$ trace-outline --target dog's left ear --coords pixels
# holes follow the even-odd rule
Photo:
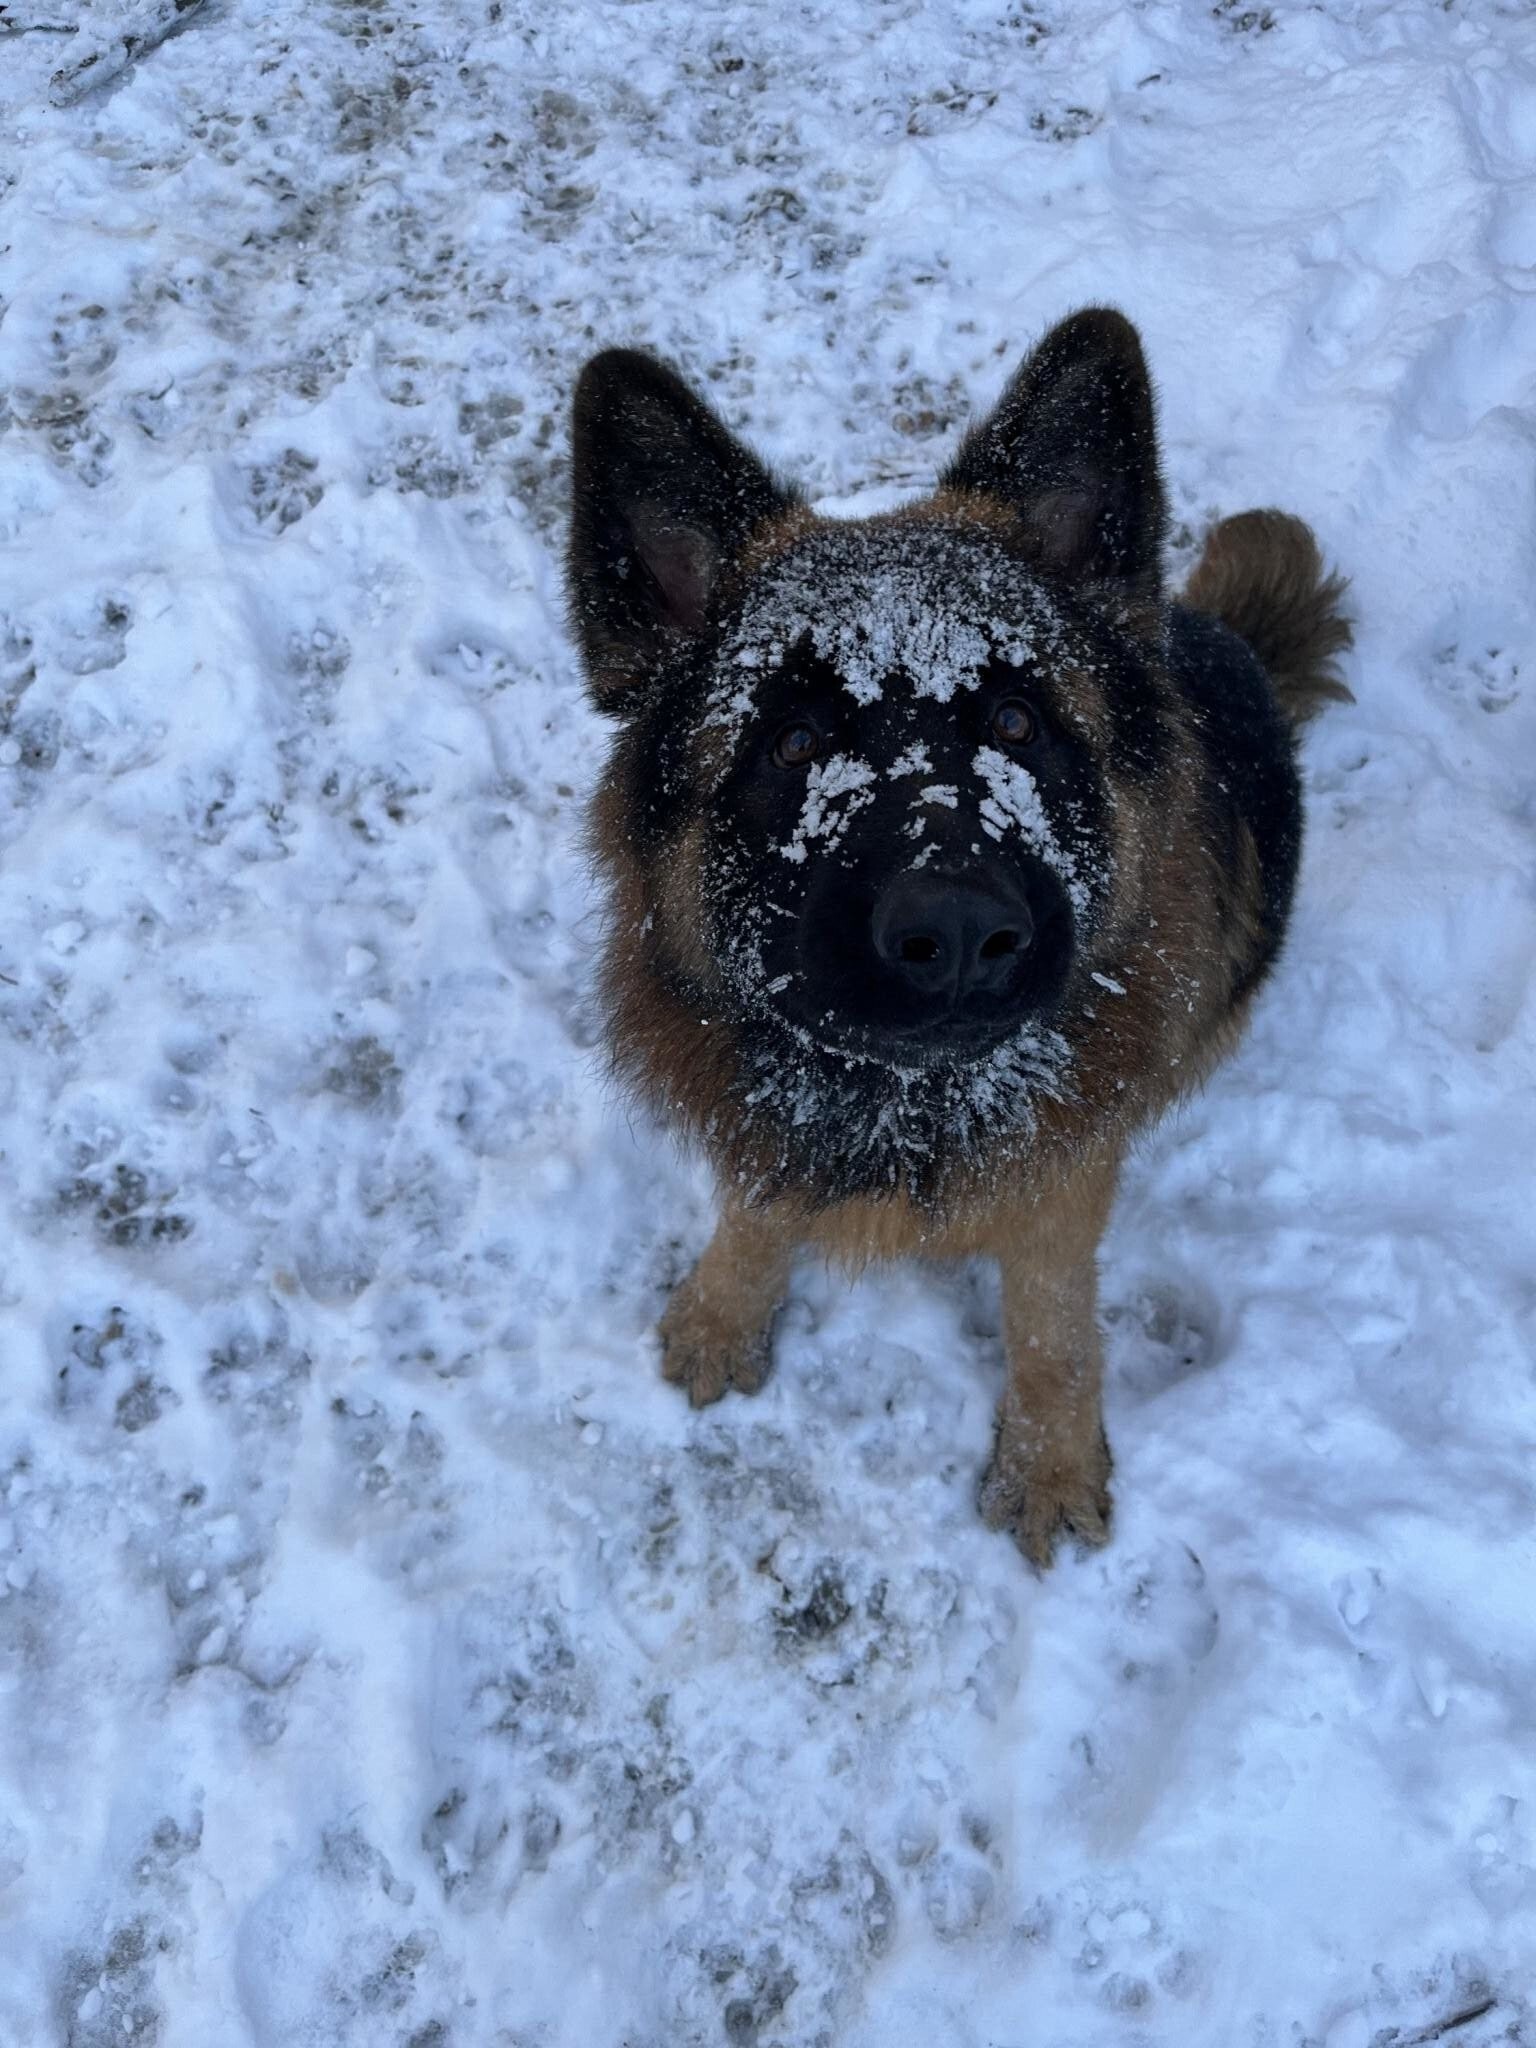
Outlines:
[[[601,710],[623,711],[626,696],[707,625],[716,585],[757,529],[798,503],[672,369],[644,352],[613,349],[589,360],[576,387],[573,411],[572,527],[567,562],[567,581],[573,624],[583,650],[592,696]]]
[[[1002,500],[1018,515],[1029,551],[1045,571],[1102,586],[1132,602],[1156,599],[1160,592],[1166,509],[1158,462],[1153,394],[1137,330],[1121,313],[1104,307],[1078,312],[1051,329],[1016,372],[991,416],[969,431],[941,484]]]

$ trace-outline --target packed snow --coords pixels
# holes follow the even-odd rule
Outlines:
[[[1375,2048],[1536,2041],[1536,1185],[1536,725],[1531,566],[1536,524],[1536,18],[1523,0],[977,0],[540,6],[514,0],[0,0],[0,2043],[88,2048]],[[1272,502],[1306,516],[1354,585],[1353,691],[1306,739],[1310,837],[1292,939],[1241,1052],[1133,1161],[1104,1253],[1117,1523],[1110,1548],[1034,1577],[974,1504],[1002,1371],[995,1282],[983,1271],[799,1272],[765,1393],[694,1415],[657,1373],[656,1315],[711,1228],[709,1178],[605,1082],[591,996],[597,920],[580,821],[605,745],[564,630],[560,570],[568,393],[584,356],[606,342],[659,348],[827,511],[884,509],[932,480],[1030,339],[1068,309],[1102,301],[1138,320],[1158,379],[1179,565],[1214,516]]]

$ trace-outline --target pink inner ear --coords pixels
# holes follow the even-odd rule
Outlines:
[[[1067,570],[1080,564],[1091,548],[1094,526],[1100,509],[1096,495],[1085,486],[1069,486],[1043,492],[1031,502],[1026,517],[1028,528],[1037,543],[1041,560],[1050,567]]]
[[[651,524],[642,518],[636,537],[638,552],[659,593],[669,621],[690,634],[702,629],[718,559],[716,547],[705,534],[694,528]]]

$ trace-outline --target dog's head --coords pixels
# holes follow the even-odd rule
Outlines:
[[[1028,1125],[1037,1095],[1070,1086],[1067,1008],[1092,974],[1123,905],[1165,736],[1158,688],[1163,510],[1150,388],[1135,331],[1119,314],[1093,310],[1062,323],[1026,360],[991,417],[970,433],[933,498],[862,522],[816,520],[669,370],[644,354],[612,350],[589,362],[576,393],[570,598],[595,702],[623,722],[597,836],[646,935],[625,951],[624,975],[649,974],[731,1048],[736,1115],[787,1131],[784,1170],[840,1192],[925,1180],[924,1160]]]

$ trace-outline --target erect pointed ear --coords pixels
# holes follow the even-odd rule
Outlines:
[[[990,418],[970,430],[942,483],[950,489],[980,492],[1009,504],[1022,522],[1028,546],[1043,568],[1064,577],[1108,586],[1131,601],[1156,598],[1161,586],[1161,554],[1166,512],[1158,464],[1153,395],[1138,334],[1124,315],[1104,307],[1077,312],[1051,329],[1015,374]]]
[[[642,352],[614,349],[590,359],[578,381],[573,408],[572,520],[566,578],[573,624],[583,650],[592,695],[601,710],[622,710],[624,695],[707,623],[716,586],[756,529],[799,503],[670,368]]]

